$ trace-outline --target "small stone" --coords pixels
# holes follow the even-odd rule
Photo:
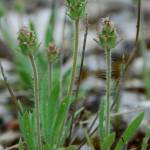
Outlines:
[[[4,150],[5,149],[1,146],[3,145],[0,145],[0,150]]]
[[[15,140],[19,139],[20,135],[20,133],[12,131],[8,131],[0,135],[0,144],[7,146],[14,142]]]

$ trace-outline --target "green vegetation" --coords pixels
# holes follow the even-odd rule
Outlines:
[[[24,27],[19,30],[18,35],[18,44],[12,33],[6,29],[8,28],[1,24],[0,29],[5,40],[5,41],[12,50],[15,61],[16,69],[20,77],[21,88],[33,90],[33,98],[34,106],[31,110],[27,109],[21,104],[19,103],[18,117],[22,136],[19,142],[19,150],[25,150],[26,148],[30,150],[79,150],[86,142],[94,150],[91,140],[91,134],[90,130],[84,130],[85,136],[85,141],[81,141],[81,145],[73,145],[72,140],[69,133],[72,129],[72,123],[74,120],[70,119],[69,112],[71,104],[76,101],[76,97],[73,93],[77,71],[78,53],[79,45],[80,21],[85,18],[87,0],[66,0],[66,4],[68,9],[68,15],[75,27],[74,32],[73,62],[71,69],[71,78],[69,73],[66,73],[63,77],[64,80],[70,81],[70,85],[65,86],[62,90],[60,81],[61,73],[61,65],[60,67],[61,58],[59,48],[55,45],[53,32],[55,27],[56,11],[54,8],[47,25],[44,42],[42,41],[46,47],[46,51],[45,49],[41,51],[40,44],[37,38],[37,32],[34,24],[31,20],[29,23],[29,27]],[[98,128],[99,142],[101,150],[110,150],[113,144],[116,143],[115,150],[121,150],[128,142],[136,132],[140,125],[144,117],[144,113],[140,113],[128,126],[119,139],[116,139],[116,133],[111,130],[111,110],[110,108],[113,101],[112,90],[112,68],[111,70],[112,62],[111,57],[112,49],[116,47],[117,43],[117,34],[113,22],[108,18],[104,18],[102,24],[102,28],[98,34],[98,38],[97,42],[100,47],[104,49],[107,68],[106,73],[106,95],[101,102],[98,116],[99,122]],[[147,135],[143,141],[142,150],[145,150],[146,144],[148,140],[148,136]],[[73,119],[81,113],[82,109],[75,111]],[[21,6],[16,4],[17,11],[23,11],[22,4]],[[4,16],[5,12],[1,7],[0,10],[0,17]],[[2,75],[4,71],[1,66]]]

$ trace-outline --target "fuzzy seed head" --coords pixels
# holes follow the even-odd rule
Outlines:
[[[50,43],[47,50],[47,57],[49,61],[53,61],[58,55],[59,54],[59,50],[54,43]]]
[[[66,0],[66,1],[68,8],[68,15],[72,20],[76,20],[81,19],[85,16],[85,12],[86,6],[87,1],[85,0]]]
[[[18,33],[18,37],[19,47],[21,48],[21,52],[26,55],[30,55],[34,54],[36,50],[38,47],[37,39],[34,33],[27,28],[28,27],[24,27],[20,29]]]
[[[102,21],[102,28],[99,34],[99,43],[101,47],[110,49],[114,48],[117,44],[117,34],[116,30],[112,21],[107,17],[108,18],[104,18]]]

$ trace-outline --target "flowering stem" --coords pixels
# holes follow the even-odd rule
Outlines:
[[[36,130],[37,134],[37,148],[38,150],[42,150],[41,140],[40,133],[40,119],[39,104],[39,91],[38,78],[38,74],[36,65],[33,55],[29,55],[29,57],[32,67],[33,74],[34,86],[34,91],[35,105],[35,112],[36,118],[37,132]]]
[[[72,95],[72,90],[75,78],[76,72],[77,61],[78,51],[79,36],[79,19],[75,21],[75,44],[74,42],[75,46],[74,44],[73,60],[73,65],[71,78],[70,85],[68,91],[68,95]]]
[[[107,111],[106,124],[106,135],[107,137],[110,133],[110,104],[111,90],[111,53],[110,49],[106,48],[105,47],[105,51],[106,57],[105,55],[106,59],[107,68],[106,73],[106,92],[107,106],[106,113]]]

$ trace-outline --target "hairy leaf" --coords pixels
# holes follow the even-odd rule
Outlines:
[[[26,144],[27,142],[28,148],[28,149],[33,150],[37,149],[36,148],[36,143],[35,138],[36,140],[35,135],[35,124],[34,120],[35,121],[33,113],[27,112],[26,111],[21,114],[19,114],[19,119],[21,131],[23,133],[23,137],[24,137]]]

